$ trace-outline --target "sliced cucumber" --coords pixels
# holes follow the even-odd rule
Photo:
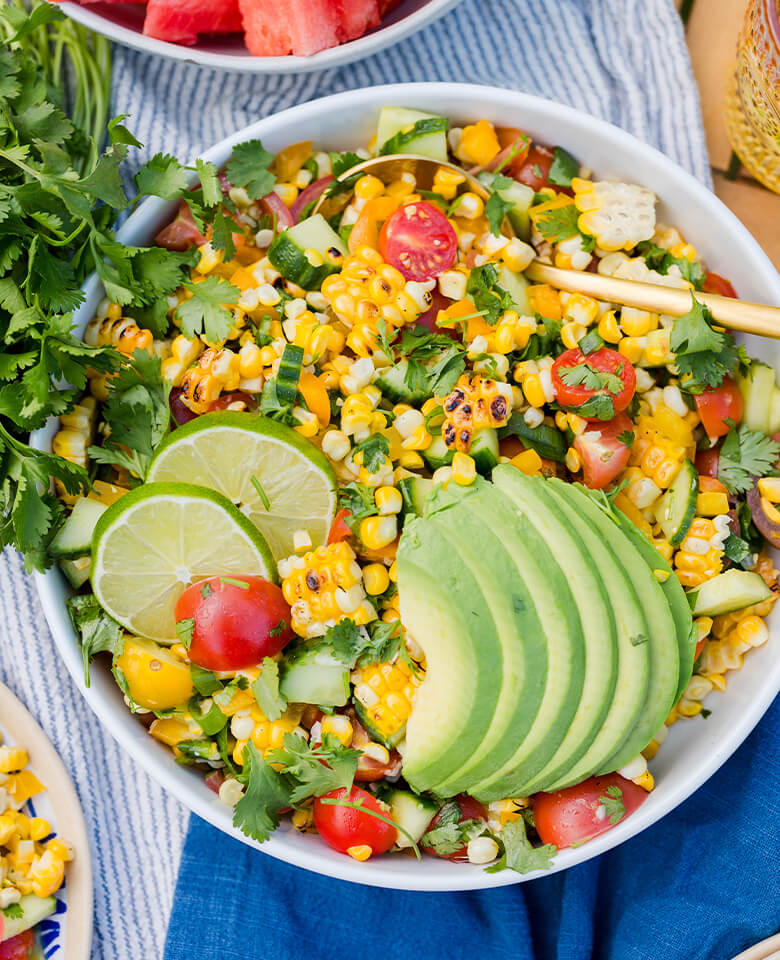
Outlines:
[[[655,516],[671,546],[679,546],[685,537],[695,515],[699,485],[698,471],[690,461],[685,460],[675,480],[660,500]]]
[[[439,468],[450,464],[453,457],[453,451],[447,447],[442,436],[435,436],[430,444],[422,453],[428,467],[433,471]]]
[[[555,427],[543,423],[536,427],[529,426],[521,413],[513,413],[506,425],[499,430],[499,437],[516,436],[522,441],[525,446],[536,451],[544,459],[548,459],[563,463],[566,457],[567,447],[565,435]]]
[[[778,428],[771,425],[773,406],[777,411],[780,401],[775,401],[775,396],[780,393],[777,389],[774,369],[766,364],[754,360],[747,375],[737,374],[736,380],[744,401],[744,408],[742,420],[749,428],[770,433]]]
[[[290,702],[305,703],[326,706],[342,706],[347,703],[349,696],[349,668],[334,656],[332,648],[328,644],[321,643],[296,652],[288,659],[283,660],[279,688],[281,694]]]
[[[276,235],[268,251],[269,260],[284,278],[308,290],[318,290],[327,276],[340,270],[347,251],[340,237],[320,214],[316,214]]]
[[[761,576],[754,572],[735,569],[730,569],[704,583],[688,594],[694,616],[715,616],[739,610],[761,602],[771,596],[771,591]]]
[[[58,903],[54,896],[39,897],[34,894],[23,895],[17,905],[21,912],[21,916],[13,917],[3,916],[0,926],[0,942],[4,942],[20,934],[33,927],[54,913]],[[18,909],[13,912],[18,914]]]
[[[79,497],[75,502],[71,513],[67,518],[50,545],[49,551],[52,557],[61,558],[74,558],[90,554],[94,530],[98,520],[108,507],[102,503],[85,497]]]
[[[402,511],[404,516],[423,516],[425,499],[433,490],[435,485],[433,480],[417,477],[406,477],[399,482],[398,487],[403,499],[403,506]]]
[[[471,443],[469,454],[475,461],[477,471],[484,476],[489,476],[499,461],[499,454],[498,431],[492,428],[483,428],[474,432]]]
[[[396,732],[389,736],[385,735],[373,720],[368,709],[355,697],[353,700],[355,710],[359,720],[373,740],[381,743],[389,750],[393,749],[405,738],[406,726],[405,722]]]
[[[89,578],[91,569],[91,555],[86,555],[72,559],[64,559],[60,560],[59,565],[63,573],[74,588],[77,589],[83,585]]]
[[[381,108],[377,130],[377,154],[401,153],[414,154],[429,157],[445,163],[448,159],[447,136],[448,122],[445,118],[418,110],[389,106]],[[431,132],[423,132],[430,126],[439,127]],[[425,124],[424,121],[439,121],[434,124]]]
[[[522,316],[533,316],[534,312],[531,307],[527,294],[529,282],[524,275],[513,271],[504,265],[499,268],[498,283],[511,295],[516,311]]]
[[[391,818],[417,843],[427,831],[431,821],[439,809],[439,804],[423,796],[419,796],[409,791],[397,789],[392,791],[388,798],[391,812]],[[400,849],[409,848],[413,845],[410,837],[399,831],[396,843]]]
[[[427,386],[417,390],[411,389],[406,382],[406,376],[409,362],[405,359],[401,359],[398,363],[384,370],[379,374],[374,382],[376,387],[381,391],[384,397],[393,403],[404,403],[416,407],[422,405],[430,395],[430,391]]]
[[[518,237],[523,240],[528,240],[530,236],[530,220],[529,211],[535,196],[535,191],[530,187],[517,181],[512,180],[511,185],[496,190],[500,198],[506,202],[514,204],[508,212],[508,217]],[[485,171],[478,175],[478,180],[483,183],[488,190],[493,190],[493,183],[498,175]]]

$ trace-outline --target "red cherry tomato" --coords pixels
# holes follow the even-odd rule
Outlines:
[[[186,405],[181,398],[183,392],[180,387],[172,387],[169,397],[169,404],[173,417],[178,425],[184,424],[196,418],[198,415],[191,410]]]
[[[276,218],[277,229],[284,229],[293,226],[294,220],[291,211],[285,204],[279,195],[275,191],[271,191],[270,193],[259,199],[258,203],[265,213]]]
[[[267,656],[273,656],[284,648],[293,638],[290,609],[279,587],[257,576],[215,576],[193,583],[180,595],[175,608],[176,622],[193,620],[192,641],[189,650],[190,661],[206,669],[216,671],[238,670],[258,664]]]
[[[251,395],[243,391],[232,391],[223,394],[210,404],[209,408],[209,412],[225,410],[234,403],[238,402],[242,402],[248,407],[253,403],[253,399]]]
[[[457,253],[457,236],[452,226],[440,209],[430,203],[419,201],[401,207],[385,221],[379,236],[379,250],[385,260],[401,272],[406,279],[421,282],[435,278],[453,266]]]
[[[475,799],[466,794],[460,794],[454,799],[461,812],[458,823],[470,820],[481,820],[487,822],[488,816],[485,807]],[[448,855],[436,853],[432,848],[422,847],[423,851],[431,855],[444,859],[456,861],[468,860],[467,844]],[[427,829],[429,831],[436,827],[441,817],[441,810],[432,819]]]
[[[611,829],[637,809],[647,797],[646,791],[616,773],[591,778],[577,785],[552,793],[537,793],[533,799],[533,812],[536,829],[543,843],[550,843],[561,849],[590,839]],[[615,809],[614,801],[621,802],[626,810],[617,821],[619,809]],[[611,797],[607,791],[611,788],[618,788],[621,792],[620,797]]]
[[[361,804],[365,809],[389,818],[389,808],[381,803],[370,793],[354,785],[348,792],[344,788],[332,791],[314,801],[314,825],[324,841],[335,850],[345,854],[350,847],[369,846],[372,855],[385,853],[395,842],[399,833],[395,827],[372,815],[352,807],[322,803],[323,799],[338,799]]]
[[[698,451],[695,457],[695,465],[699,475],[717,478],[719,465],[719,448],[713,448],[713,449]]]
[[[189,206],[183,199],[180,203],[176,218],[158,233],[154,241],[156,245],[175,251],[185,251],[195,245],[200,245],[206,242],[206,238],[201,234],[196,225]]]
[[[459,331],[454,327],[440,327],[436,323],[439,311],[447,309],[453,302],[442,294],[437,286],[431,291],[432,301],[430,308],[417,319],[416,324],[424,327],[432,332],[441,333],[449,336],[454,340],[460,341]]]
[[[341,509],[336,514],[328,535],[327,544],[337,543],[349,539],[354,534],[345,520],[352,515],[350,510],[346,509]]]
[[[28,930],[16,936],[0,943],[0,960],[28,960],[34,947],[34,941],[35,939],[33,930]]]
[[[512,167],[512,175],[515,179],[532,187],[535,191],[539,191],[543,188],[551,186],[558,192],[573,195],[573,191],[569,188],[549,183],[548,178],[550,169],[554,156],[553,150],[545,146],[535,144],[531,147],[525,160],[519,168]]]
[[[706,292],[732,298],[737,298],[737,294],[732,285],[728,280],[717,274],[709,271],[705,274],[705,279],[702,289]]]
[[[598,395],[606,395],[612,398],[611,415],[601,418],[585,412],[581,413],[588,420],[610,420],[614,414],[625,410],[633,398],[636,388],[636,374],[633,366],[621,353],[605,347],[585,356],[579,348],[567,350],[557,358],[552,367],[552,382],[558,404],[579,413],[581,407]],[[586,365],[591,373],[611,375],[616,376],[622,385],[617,391],[608,385],[595,388],[586,382],[575,384],[566,381],[564,371],[575,368]]]
[[[621,434],[633,432],[633,424],[627,414],[621,413],[608,422],[598,422],[589,425],[584,432],[575,438],[574,445],[581,458],[585,485],[592,489],[602,489],[618,476],[627,465],[630,454],[630,448],[618,438]]]
[[[729,425],[724,421],[728,419],[738,424],[742,419],[744,406],[742,394],[735,382],[730,377],[726,377],[718,388],[710,388],[699,394],[695,395],[695,403],[704,428],[709,437],[716,437],[725,436],[729,431]]]
[[[501,172],[505,175],[514,177],[522,168],[528,156],[531,143],[530,138],[518,128],[504,127],[497,127],[496,132],[502,151],[489,166],[490,170],[501,166]],[[503,166],[509,154],[513,155],[511,160]]]

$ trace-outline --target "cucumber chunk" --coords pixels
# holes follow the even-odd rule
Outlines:
[[[690,461],[685,460],[675,480],[663,496],[656,511],[656,517],[665,535],[672,546],[680,546],[695,516],[699,485],[698,471]]]
[[[431,493],[435,485],[433,480],[417,477],[406,477],[399,482],[398,487],[403,499],[402,513],[404,517],[411,516],[423,516],[425,501],[429,493]]]
[[[747,375],[737,374],[736,381],[743,398],[744,406],[742,421],[751,429],[770,432],[778,428],[770,426],[770,418],[775,394],[779,392],[777,389],[774,369],[766,364],[754,361]]]
[[[382,393],[384,397],[394,404],[403,403],[416,407],[421,406],[430,395],[430,391],[427,386],[421,389],[411,389],[406,382],[406,376],[409,362],[405,359],[401,359],[398,363],[382,371],[375,380],[375,385]]]
[[[484,476],[488,476],[499,461],[499,452],[498,433],[496,429],[486,427],[475,431],[472,437],[469,454],[475,461],[477,471]],[[441,436],[435,436],[428,448],[421,452],[429,468],[433,471],[452,462],[454,451],[447,446]]]
[[[49,552],[53,557],[71,559],[87,555],[91,552],[93,533],[98,520],[108,507],[103,503],[80,496],[75,502],[71,513],[67,518],[50,545]]]
[[[694,616],[715,616],[743,609],[754,604],[759,603],[771,596],[771,592],[762,577],[754,572],[735,569],[730,569],[702,584],[687,595],[692,603],[692,612]]]
[[[508,212],[508,217],[518,237],[526,242],[530,236],[530,220],[529,211],[535,196],[535,191],[525,184],[513,180],[510,185],[496,190],[500,198],[506,202],[514,204]],[[488,171],[484,171],[478,175],[478,179],[487,189],[492,191],[497,175]]]
[[[377,153],[404,153],[425,156],[445,163],[448,159],[447,138],[447,120],[436,115],[413,109],[386,106],[380,112],[377,130]],[[427,120],[438,121],[441,128],[432,132],[424,132],[414,135],[415,125]]]
[[[332,649],[328,644],[320,644],[297,651],[288,659],[282,661],[279,688],[281,695],[291,702],[304,703],[326,706],[342,706],[347,703],[349,696],[349,668],[334,656]]]
[[[516,310],[522,316],[533,316],[534,314],[527,296],[528,281],[524,275],[513,271],[504,265],[499,268],[498,282],[511,296]]]
[[[340,270],[347,251],[341,239],[320,214],[316,214],[276,235],[268,251],[269,260],[285,279],[309,290],[318,290],[327,276]],[[307,256],[310,251],[314,253]]]
[[[65,576],[73,587],[77,589],[83,585],[89,578],[91,569],[91,555],[86,555],[72,559],[62,559],[59,563],[60,568]]]
[[[58,902],[54,896],[39,897],[34,894],[28,894],[21,897],[18,906],[22,912],[20,917],[3,917],[2,930],[0,934],[0,942],[4,942],[20,934],[33,927],[54,913]]]
[[[442,436],[435,436],[430,444],[426,449],[422,451],[423,458],[431,471],[435,471],[438,467],[449,465],[453,457],[453,451],[447,447]]]
[[[411,836],[416,844],[427,831],[431,821],[439,809],[439,805],[426,797],[413,794],[412,792],[398,789],[392,791],[388,799],[391,812],[391,818]],[[410,837],[399,831],[396,843],[400,849],[411,848],[412,844]]]

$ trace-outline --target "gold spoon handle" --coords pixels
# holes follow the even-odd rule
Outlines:
[[[535,261],[525,271],[527,277],[536,283],[546,283],[564,291],[587,294],[597,299],[673,316],[681,316],[689,312],[692,304],[690,292],[683,289],[637,281],[620,279],[583,271],[560,269]],[[734,330],[780,340],[780,308],[696,291],[694,297],[709,308],[716,323]]]

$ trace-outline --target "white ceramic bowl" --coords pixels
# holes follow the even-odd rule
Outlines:
[[[483,117],[523,129],[539,140],[564,146],[600,176],[625,178],[651,188],[660,198],[659,220],[678,226],[714,270],[729,277],[743,298],[780,305],[780,276],[745,228],[710,191],[662,154],[614,126],[561,105],[521,93],[475,85],[438,83],[385,86],[348,92],[303,104],[257,122],[210,149],[203,156],[220,166],[227,161],[235,143],[259,136],[270,150],[278,150],[304,133],[316,143],[330,149],[358,148],[373,134],[379,107],[390,104],[423,109],[450,117],[457,124]],[[638,811],[610,831],[579,848],[565,850],[556,855],[553,870],[567,869],[615,846],[643,830],[679,804],[716,771],[750,733],[780,688],[779,630],[773,628],[770,642],[747,656],[742,671],[729,674],[728,691],[710,696],[711,717],[677,722],[652,765],[657,787]],[[226,833],[250,842],[231,827],[231,813],[204,784],[202,774],[177,764],[169,750],[152,739],[124,705],[122,695],[107,670],[94,668],[91,689],[84,689],[82,661],[65,607],[67,584],[56,569],[36,577],[43,608],[68,671],[108,730],[146,770],[190,809]],[[361,864],[331,850],[318,837],[290,831],[277,833],[260,849],[282,860],[334,877],[386,887],[420,890],[457,890],[501,886],[531,878],[507,871],[488,875],[481,867],[427,858],[421,864],[404,856],[380,857]],[[119,231],[120,240],[145,245],[172,215],[176,205],[153,199],[144,203]],[[103,290],[94,277],[86,285],[87,300],[75,317],[79,331],[93,314]],[[780,348],[775,342],[747,338],[749,353],[780,367]],[[52,422],[34,437],[34,444],[48,449],[57,424]]]
[[[131,48],[168,58],[224,70],[263,74],[298,73],[326,69],[364,58],[398,42],[442,16],[461,0],[403,0],[396,9],[386,16],[378,27],[359,38],[309,56],[257,57],[250,55],[240,35],[221,37],[201,37],[195,46],[172,43],[143,35],[143,25],[146,6],[136,3],[101,3],[91,6],[83,6],[74,2],[64,2],[59,5],[68,16],[94,31]]]

